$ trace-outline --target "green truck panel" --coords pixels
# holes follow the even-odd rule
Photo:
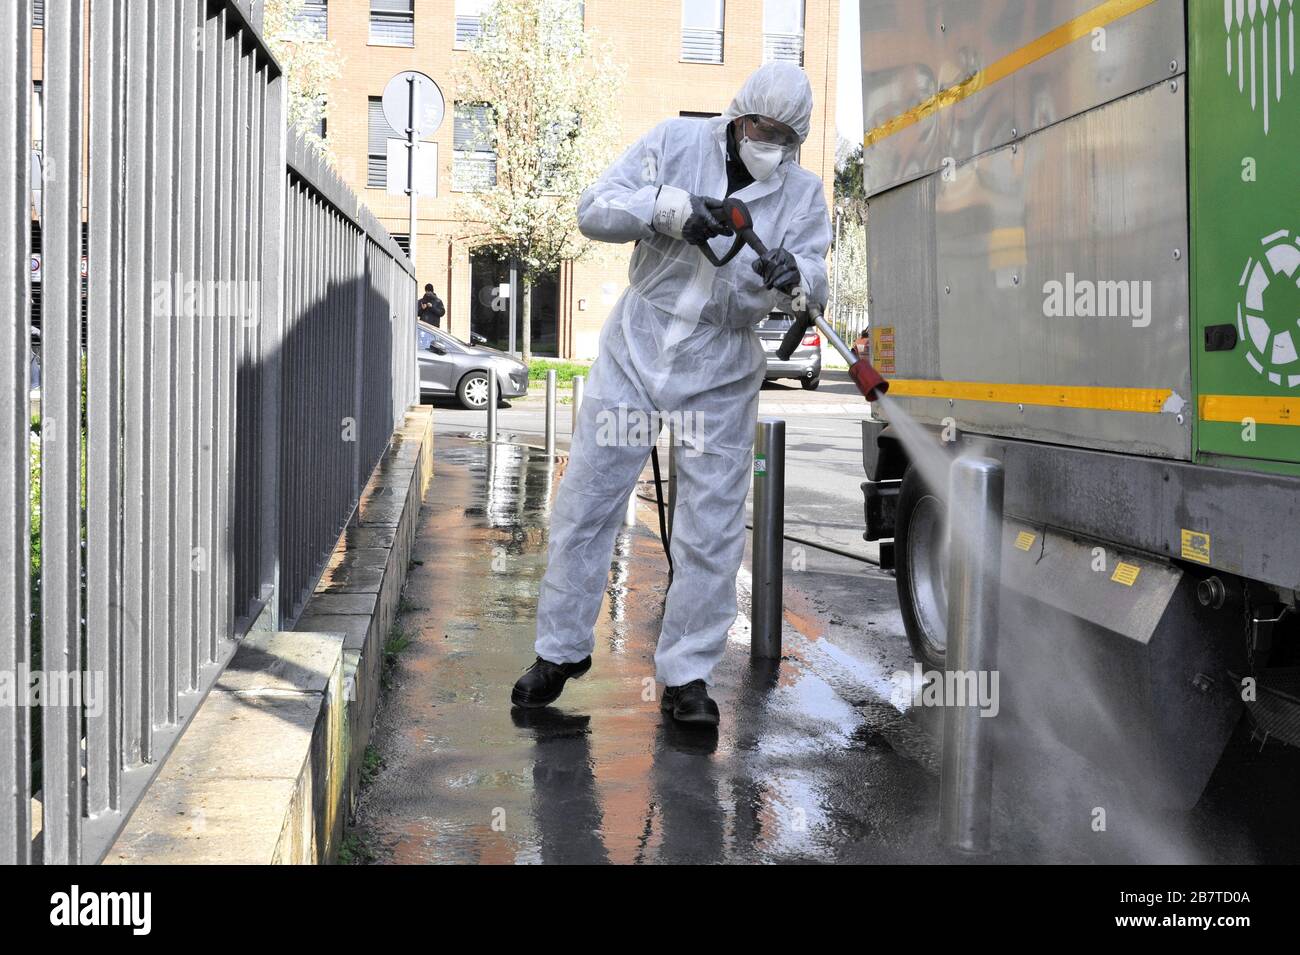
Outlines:
[[[1189,138],[1194,384],[1198,459],[1209,465],[1300,473],[1300,74],[1296,69],[1296,0],[1241,2],[1190,0],[1188,7],[1189,49]]]

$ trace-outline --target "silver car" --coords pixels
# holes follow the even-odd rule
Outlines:
[[[774,311],[756,325],[756,331],[766,354],[767,366],[765,380],[788,379],[798,379],[805,390],[814,390],[819,386],[822,367],[820,335],[815,327],[809,328],[796,348],[785,362],[780,361],[777,352],[786,333],[795,320],[792,316],[782,312]]]
[[[529,380],[528,366],[510,355],[483,345],[481,336],[473,335],[476,344],[467,344],[439,328],[420,322],[418,326],[418,360],[422,396],[455,395],[465,408],[475,410],[485,409],[488,401],[488,374],[496,372],[499,397],[503,399],[524,397],[527,393]]]

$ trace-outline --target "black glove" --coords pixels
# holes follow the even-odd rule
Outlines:
[[[694,245],[702,245],[715,236],[729,236],[734,233],[723,217],[723,203],[717,199],[692,195],[690,199],[691,213],[682,227],[682,239]]]
[[[753,270],[763,278],[764,286],[768,289],[786,290],[799,284],[801,277],[794,255],[784,248],[775,248],[758,257],[752,264]]]

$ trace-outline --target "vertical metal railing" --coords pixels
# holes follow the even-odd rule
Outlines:
[[[31,632],[30,473],[29,404],[31,303],[30,299],[31,195],[29,144],[32,139],[29,89],[31,62],[30,0],[15,0],[0,7],[0,94],[0,162],[10,186],[0,191],[0,372],[0,538],[0,669],[15,675],[30,663]],[[31,714],[25,698],[15,698],[13,706],[0,706],[0,864],[27,863],[31,858]]]
[[[44,29],[32,32],[30,0],[0,3],[0,161],[11,185],[0,193],[0,416],[0,576],[0,669],[19,687],[35,671],[67,692],[0,708],[0,863],[96,861],[105,851],[240,638],[251,627],[288,627],[313,587],[373,468],[417,393],[414,365],[415,280],[409,260],[332,171],[285,130],[285,80],[254,26],[258,8],[247,0],[47,0]],[[41,387],[30,395],[31,235],[37,214],[44,248]],[[29,182],[32,123],[29,93],[33,60],[42,62],[45,117],[42,183]],[[29,196],[41,185],[39,211]]]
[[[82,672],[81,643],[80,378],[80,303],[82,131],[82,56],[84,4],[75,0],[51,0],[45,6],[44,57],[45,75],[70,77],[73,81],[44,84],[44,175],[42,221],[42,373],[40,463],[40,668],[47,673],[76,674]],[[40,705],[42,745],[42,813],[47,821],[42,853],[45,863],[78,862],[81,849],[80,707],[67,700],[46,700]]]

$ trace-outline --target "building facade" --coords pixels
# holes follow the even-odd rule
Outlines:
[[[303,15],[312,18],[334,43],[341,61],[341,74],[328,93],[324,131],[341,174],[400,242],[410,232],[408,199],[386,194],[386,139],[403,135],[389,128],[378,102],[386,84],[398,71],[419,70],[439,83],[447,103],[447,115],[436,133],[426,138],[438,145],[438,195],[419,201],[416,255],[419,284],[432,283],[448,308],[443,327],[465,340],[472,331],[505,348],[509,324],[500,294],[508,273],[494,255],[473,249],[469,237],[479,230],[457,220],[456,204],[490,166],[492,157],[466,148],[472,107],[459,104],[451,76],[476,32],[482,9],[491,0],[307,0]],[[803,63],[816,98],[811,133],[800,154],[801,164],[822,176],[830,204],[834,169],[837,2],[824,0],[589,0],[583,5],[584,27],[607,42],[627,72],[620,104],[621,148],[629,145],[664,118],[681,115],[716,115],[724,109],[751,71],[775,57]],[[585,359],[595,357],[600,328],[626,284],[630,246],[565,265],[533,289],[531,350],[538,355]]]

